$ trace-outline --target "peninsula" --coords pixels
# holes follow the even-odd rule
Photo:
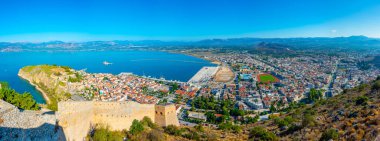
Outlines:
[[[27,66],[20,69],[18,75],[22,78],[30,82],[30,84],[36,87],[36,89],[40,91],[43,95],[47,103],[47,108],[51,109],[56,111],[58,107],[57,106],[58,101],[65,101],[73,98],[73,95],[77,95],[85,88],[81,86],[82,78],[82,71],[76,71],[70,68],[65,66],[47,65],[38,65],[36,66]]]

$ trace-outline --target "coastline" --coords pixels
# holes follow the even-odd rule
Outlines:
[[[177,54],[181,54],[193,57],[207,61],[212,64],[219,66],[223,63],[221,62],[219,62],[219,61],[206,58],[203,57],[195,54],[191,53],[176,51],[175,51],[159,50],[157,51],[172,53]]]
[[[24,76],[19,73],[18,72],[18,76],[22,79],[25,80],[31,85],[36,88],[36,90],[40,92],[41,93],[43,97],[46,102],[46,104],[50,104],[51,102],[48,96],[47,97],[47,93],[46,93],[40,88],[38,86],[27,79],[24,77],[26,76]]]
[[[42,104],[50,104],[55,102],[54,98],[53,96],[50,100],[51,93],[47,92],[49,91],[44,92],[44,86],[40,85],[38,80],[41,78],[37,77],[33,78],[30,74],[25,71],[17,72],[21,69],[15,70],[10,69],[6,72],[15,74],[9,79],[16,79],[16,82],[20,82],[20,84],[27,85],[29,86],[23,86],[21,85],[20,87],[22,91],[30,91],[37,101],[38,98],[38,102]],[[217,64],[216,64],[211,61],[201,57],[184,53],[178,52],[172,52],[157,50],[148,50],[148,53],[141,52],[143,53],[140,54],[149,54],[148,55],[152,52],[164,52],[165,54],[164,55],[169,57],[169,58],[173,55],[165,55],[167,54],[165,53],[172,54],[178,54],[179,56],[185,58],[181,60],[186,60],[202,62],[202,63],[196,64],[194,62],[194,67],[195,66],[201,66],[200,68],[204,66],[217,66]],[[161,76],[165,76],[165,79],[170,80],[177,80],[182,82],[186,82],[194,76],[199,70],[195,69],[194,73],[191,73],[186,70],[186,75],[189,74],[188,77],[183,77],[183,75],[172,74],[168,73],[160,73]],[[159,79],[159,77],[158,73],[154,72],[153,71],[152,76],[153,76]],[[112,73],[113,75],[113,71],[111,71],[105,70],[104,73]],[[185,66],[193,65],[192,63],[189,63],[185,62],[185,64],[190,64]],[[138,73],[140,72],[136,71],[136,75],[140,74]],[[18,74],[18,78],[15,78],[16,74]],[[114,54],[119,57],[119,52],[118,54]],[[49,82],[44,84],[49,85]],[[141,50],[138,50],[138,55],[140,51]],[[40,56],[40,53],[36,54]],[[46,53],[42,53],[42,57],[44,54]],[[149,56],[145,58],[151,58]],[[173,63],[177,65],[177,62]],[[128,67],[127,71],[130,71]],[[192,58],[190,58],[186,57],[188,56]],[[162,60],[166,62],[168,61],[164,60]],[[203,64],[203,59],[205,61]],[[25,66],[19,66],[21,67],[19,68],[23,67]],[[195,68],[193,67],[188,67],[191,68]],[[23,81],[23,80],[27,80],[28,81]],[[163,54],[159,54],[157,55],[161,55]],[[142,76],[141,74],[138,76]],[[33,81],[36,80],[37,82]],[[133,54],[135,54],[134,51]],[[75,65],[75,63],[72,64]],[[127,53],[130,51],[126,52]],[[158,57],[153,57],[156,58]],[[34,87],[29,87],[32,86]]]

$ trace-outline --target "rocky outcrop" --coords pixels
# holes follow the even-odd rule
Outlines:
[[[20,69],[18,75],[22,78],[29,81],[33,85],[43,94],[45,99],[46,99],[47,103],[51,103],[53,101],[57,101],[66,100],[70,98],[72,94],[77,94],[80,90],[84,88],[79,82],[70,82],[68,81],[70,77],[75,77],[75,71],[71,69],[63,67],[58,66],[44,65],[37,66],[27,66]]]
[[[21,111],[16,107],[0,99],[0,118],[2,122],[0,122],[0,140],[65,140],[65,138],[62,130],[56,123],[56,117],[54,112],[45,110],[37,111],[31,111],[27,110]]]

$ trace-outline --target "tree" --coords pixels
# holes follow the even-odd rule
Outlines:
[[[193,102],[190,110],[191,111],[195,111],[195,107]]]
[[[218,123],[223,123],[228,120],[229,117],[225,115],[218,117],[217,120]]]
[[[255,97],[254,102],[257,103],[258,101],[257,97],[256,99]]]
[[[167,98],[162,99],[159,103],[161,104],[165,104],[168,103]]]
[[[149,94],[148,93],[148,87],[146,86],[144,86],[140,89],[142,89],[142,93],[145,95]]]
[[[151,128],[157,128],[157,125],[148,117],[146,116],[145,115],[141,121],[141,124],[145,126],[147,126]]]
[[[178,104],[182,101],[183,97],[182,95],[178,94],[177,94],[174,101],[177,105]]]
[[[246,119],[246,124],[254,123],[258,121],[259,120],[259,116],[257,114],[256,116],[252,118],[252,117],[247,116],[245,119]]]
[[[170,91],[170,93],[174,93],[179,87],[180,86],[176,83],[171,83],[170,86],[171,86]]]
[[[91,136],[92,140],[99,141],[122,141],[125,135],[121,132],[115,131],[110,131],[109,127],[107,125],[106,127],[101,125],[99,126],[98,124],[98,126],[94,131],[94,133],[92,137]]]
[[[14,105],[19,108],[26,110],[38,110],[39,108],[38,104],[37,103],[33,98],[33,96],[29,93],[26,92],[22,94],[18,93],[13,89],[9,88],[6,83],[2,82],[2,87],[0,90],[0,99],[2,99],[7,102]]]
[[[271,104],[270,108],[270,112],[273,113],[277,111],[274,105],[275,104]]]
[[[139,120],[134,119],[131,126],[130,127],[129,132],[133,135],[135,135],[142,132],[143,130],[144,132],[144,128],[143,124],[138,121]]]
[[[232,116],[244,116],[245,115],[244,111],[236,108],[235,108],[230,111],[230,112]]]
[[[314,88],[312,88],[309,93],[309,95],[308,99],[310,102],[314,102],[322,98],[323,98],[323,90],[317,90]]]
[[[206,112],[205,114],[207,118],[207,121],[211,123],[216,123],[216,115],[215,117],[214,113],[210,112]]]

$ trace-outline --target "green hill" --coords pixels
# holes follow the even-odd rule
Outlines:
[[[81,87],[80,83],[83,79],[79,72],[65,66],[47,65],[37,65],[35,66],[26,66],[20,69],[18,75],[22,78],[29,81],[29,83],[35,86],[43,95],[47,103],[48,108],[52,110],[57,110],[57,102],[66,100],[70,99],[73,93],[79,91],[84,87]]]

